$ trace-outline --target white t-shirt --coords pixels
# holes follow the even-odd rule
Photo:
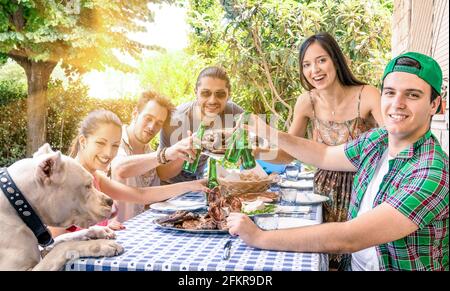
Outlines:
[[[129,186],[136,187],[160,186],[160,180],[158,176],[155,168],[139,176],[131,177],[125,179],[121,181],[116,177],[114,171],[112,174],[113,179],[117,180],[122,183]],[[145,211],[145,205],[136,203],[122,201],[118,201],[118,210],[117,221],[124,222]],[[125,124],[122,129],[122,138],[120,146],[116,157],[127,157],[133,155],[133,150],[129,142],[127,127]],[[153,152],[148,143],[144,148],[144,153],[149,153]]]
[[[384,177],[389,171],[389,160],[394,159],[388,155],[388,151],[386,150],[378,164],[371,182],[370,182],[362,200],[357,216],[359,216],[366,212],[372,210],[372,206],[375,198],[379,190],[380,185]],[[352,254],[352,261],[351,259],[352,270],[357,271],[379,271],[379,264],[377,252],[375,247],[371,247],[359,251]]]

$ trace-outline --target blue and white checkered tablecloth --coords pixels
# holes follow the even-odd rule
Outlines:
[[[286,271],[295,270],[328,270],[328,258],[326,254],[271,251],[256,249],[248,246],[238,238],[225,234],[214,234],[192,233],[162,229],[151,222],[158,216],[154,211],[149,210],[124,223],[127,228],[126,230],[117,232],[117,241],[125,248],[125,252],[120,256],[108,258],[83,258],[72,261],[66,264],[65,271],[105,271],[164,270],[216,271],[224,270],[228,271],[247,270],[267,271],[278,270]],[[321,205],[316,205],[312,207],[312,212],[303,217],[322,222]],[[187,200],[204,201],[204,196],[198,193],[188,193],[176,199]],[[229,260],[222,260],[223,247],[229,239],[233,240]]]

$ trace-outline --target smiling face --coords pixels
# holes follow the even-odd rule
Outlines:
[[[136,110],[134,116],[134,121],[133,128],[134,138],[139,142],[143,144],[149,143],[152,138],[160,131],[168,115],[168,110],[164,107],[154,100],[150,100],[145,106],[139,114]]]
[[[431,86],[417,76],[409,73],[401,72],[394,72],[387,75],[384,81],[381,102],[381,107],[384,123],[390,137],[397,142],[413,143],[419,138],[427,132],[430,126],[430,120],[432,116],[436,111],[439,104],[440,97],[431,102]]]
[[[327,52],[318,42],[313,42],[308,48],[305,53],[302,64],[302,72],[308,83],[318,90],[325,89],[332,85],[336,81],[338,81],[335,67],[333,62],[330,56]]]
[[[209,77],[204,77],[200,79],[200,83],[196,89],[197,102],[200,107],[202,115],[209,117],[214,117],[223,112],[225,108],[229,96],[229,92],[226,81],[221,79]]]
[[[81,148],[78,154],[79,159],[84,168],[88,170],[91,174],[97,170],[106,171],[112,159],[116,156],[121,140],[121,127],[111,123],[101,123],[88,137],[82,136],[79,137]]]

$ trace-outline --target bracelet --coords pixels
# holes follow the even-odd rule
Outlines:
[[[164,164],[168,163],[169,161],[166,157],[166,155],[165,155],[167,147],[164,147],[161,152],[163,153],[161,153],[162,159]]]
[[[157,160],[159,164],[164,164],[164,163],[161,156],[162,151],[163,150],[159,148],[157,151]]]

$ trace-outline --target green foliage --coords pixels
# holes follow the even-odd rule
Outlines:
[[[2,53],[0,53],[0,66],[6,63],[6,62],[8,58],[6,54]]]
[[[141,81],[142,87],[154,90],[168,97],[176,105],[195,99],[194,89],[197,76],[200,71],[206,64],[201,58],[196,55],[190,55],[184,52],[171,52],[169,53],[158,53],[142,61],[139,67],[139,76]]]
[[[49,92],[47,132],[47,136],[46,141],[51,145],[54,150],[60,150],[64,153],[68,152],[72,140],[76,137],[79,125],[82,120],[90,111],[101,108],[110,110],[117,114],[124,123],[130,123],[132,111],[135,104],[135,99],[131,98],[116,100],[101,100],[89,98],[87,94],[87,88],[78,81],[73,81],[68,88],[64,88],[61,81],[51,81],[48,91]],[[26,134],[27,128],[26,105],[26,92],[24,88],[17,87],[15,82],[9,81],[0,82],[0,96],[6,101],[0,104],[0,166],[7,166],[26,156]]]
[[[103,69],[107,66],[126,71],[132,71],[131,67],[121,62],[113,51],[114,48],[133,57],[138,58],[144,45],[127,37],[128,32],[135,32],[146,31],[143,23],[153,21],[153,16],[147,5],[148,1],[135,0],[121,1],[97,0],[57,1],[51,0],[32,0],[10,1],[0,1],[0,53],[4,53],[13,58],[20,56],[36,61],[62,61],[62,65],[65,70],[83,72],[92,69]],[[170,0],[157,0],[151,2],[174,2]]]
[[[17,157],[25,157],[26,152],[26,131],[27,127],[26,110],[26,97],[27,95],[25,87],[17,85],[20,83],[11,80],[2,80],[0,83],[0,167],[9,165],[16,161]]]
[[[146,31],[145,24],[153,20],[153,15],[147,6],[150,1],[134,0],[120,1],[98,0],[75,0],[71,1],[41,0],[0,0],[0,64],[5,63],[5,55],[13,59],[25,69],[33,97],[37,104],[43,104],[47,101],[46,90],[48,78],[58,62],[68,77],[94,69],[103,70],[108,67],[127,72],[134,71],[133,67],[121,62],[118,52],[139,59],[143,48],[154,49],[154,46],[146,46],[139,42],[128,38],[129,33]],[[34,125],[28,133],[30,143],[28,151],[33,151],[42,141],[42,137],[39,132],[47,127],[43,109],[28,115],[29,122]],[[154,3],[171,3],[175,0],[153,0]]]
[[[351,69],[358,78],[371,84],[378,85],[382,70],[390,56],[390,42],[391,38],[390,23],[393,8],[392,0],[361,1],[357,0],[326,0],[322,1],[300,0],[271,0],[221,1],[222,9],[212,0],[189,0],[188,22],[192,27],[190,51],[198,51],[211,62],[220,63],[229,71],[238,94],[234,94],[234,100],[247,110],[258,113],[274,114],[284,120],[278,126],[284,130],[289,124],[293,114],[292,110],[297,98],[302,92],[298,74],[298,49],[305,38],[320,31],[326,31],[334,35],[344,53],[349,59]]]
[[[17,84],[14,85],[20,87],[23,89],[27,87],[27,84],[25,72],[22,67],[21,67],[15,62],[9,59],[4,65],[0,66],[0,82],[7,81],[13,81]]]
[[[25,86],[13,80],[2,80],[4,81],[0,81],[0,106],[5,105],[11,102],[12,101],[20,100],[21,99],[26,98],[27,94],[26,93]]]

